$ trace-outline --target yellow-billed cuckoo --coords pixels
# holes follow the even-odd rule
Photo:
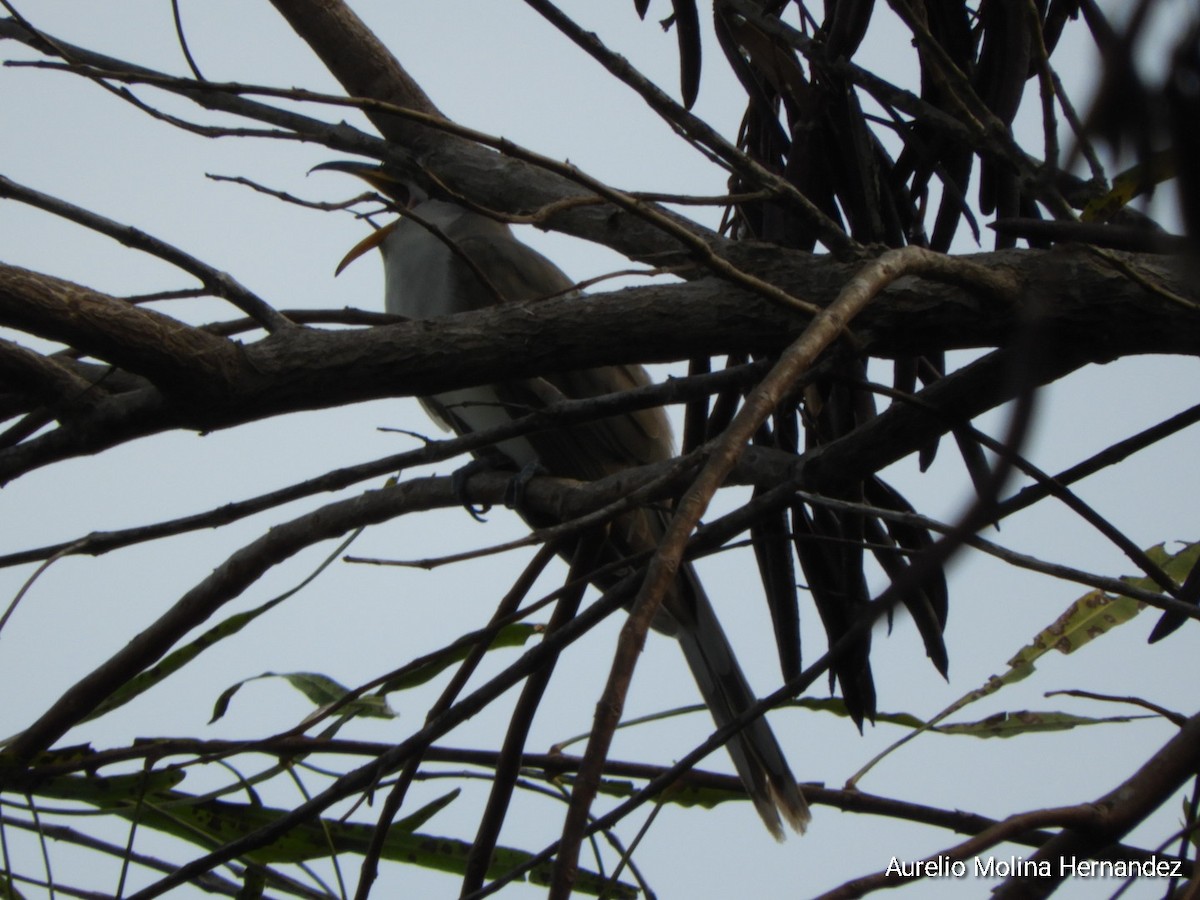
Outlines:
[[[372,234],[349,253],[338,270],[376,245],[381,249],[385,268],[385,301],[388,312],[418,319],[471,311],[499,303],[535,300],[570,293],[573,282],[546,258],[516,239],[507,225],[448,201],[426,198],[425,192],[371,165],[339,161],[318,167],[355,173],[400,203],[402,218]],[[661,408],[654,408],[504,441],[482,457],[524,470],[534,466],[557,476],[592,481],[621,470],[672,458],[674,451],[670,427]],[[654,629],[677,638],[716,724],[724,726],[756,701],[692,566],[685,566],[656,620]],[[561,397],[582,398],[617,392],[649,383],[647,373],[640,366],[610,366],[533,379],[451,391],[420,400],[437,423],[460,434],[490,427]],[[726,744],[742,781],[764,823],[777,839],[782,839],[781,817],[802,833],[811,815],[767,720],[759,718]],[[622,558],[653,549],[664,532],[668,514],[663,509],[643,508],[614,521],[606,539],[605,560]]]

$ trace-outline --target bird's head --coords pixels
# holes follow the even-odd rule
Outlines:
[[[352,174],[362,179],[389,199],[398,213],[413,208],[428,199],[428,192],[413,179],[380,165],[355,161],[333,161],[316,165],[308,172],[323,171],[337,171]],[[399,223],[399,219],[377,229],[353,247],[340,262],[335,271],[335,277],[351,263],[383,242]]]

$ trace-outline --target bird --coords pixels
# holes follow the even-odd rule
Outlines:
[[[434,198],[410,178],[373,164],[338,161],[316,167],[358,175],[391,199],[401,217],[371,234],[346,255],[337,271],[376,246],[382,253],[385,275],[386,311],[412,319],[430,319],[492,306],[576,294],[572,280],[548,259],[516,238],[509,225],[450,200]],[[478,458],[503,467],[592,481],[629,468],[671,459],[675,454],[670,424],[659,407],[508,439],[476,454]],[[654,623],[655,630],[676,638],[716,725],[722,728],[757,701],[693,566],[684,564]],[[460,435],[492,427],[560,398],[579,399],[627,390],[651,383],[642,366],[616,365],[450,391],[419,399],[435,423]],[[802,835],[811,817],[808,806],[769,723],[760,716],[728,741],[726,746],[744,787],[766,827],[778,841],[784,838],[783,822]],[[612,562],[654,549],[667,527],[670,509],[644,506],[613,521],[604,540],[601,562]],[[602,590],[626,573],[611,574],[595,581]],[[538,519],[517,507],[534,528],[552,524]]]

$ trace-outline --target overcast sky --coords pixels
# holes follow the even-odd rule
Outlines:
[[[150,232],[229,272],[280,308],[381,308],[382,268],[368,257],[334,280],[334,265],[367,230],[350,216],[303,210],[204,175],[241,175],[312,200],[343,200],[359,188],[334,173],[304,174],[329,152],[280,141],[203,138],[165,126],[73,75],[22,68],[0,68],[0,174]],[[517,0],[352,3],[448,117],[572,163],[622,188],[712,194],[724,189],[724,175],[680,140],[636,99]],[[206,726],[213,701],[227,685],[262,672],[319,671],[353,686],[441,645],[487,616],[499,591],[529,557],[523,552],[433,572],[340,564],[265,620],[131,706],[69,734],[64,741],[115,747],[138,735],[258,736],[305,716],[308,703],[280,682],[255,682],[237,696],[226,719]],[[414,402],[395,400],[277,419],[224,433],[163,435],[37,472],[4,487],[3,552],[185,514],[414,446],[414,440],[379,427],[433,431]],[[316,498],[221,529],[93,559],[63,559],[39,578],[0,637],[0,736],[15,733],[245,542],[330,498]],[[753,881],[760,896],[805,897],[885,866],[891,854],[910,859],[955,843],[954,835],[818,808],[808,836],[776,846],[746,804],[729,804],[712,812],[665,809],[638,852],[638,862],[661,897],[737,896]],[[992,815],[1086,800],[1122,781],[1173,732],[1168,723],[1150,722],[1003,741],[926,735],[884,762],[860,785],[865,791]],[[952,570],[949,685],[926,663],[916,631],[901,616],[889,637],[878,633],[874,661],[881,710],[928,717],[1004,668],[1007,659],[1085,590],[969,555]],[[1138,359],[1094,368],[1045,393],[1029,457],[1052,473],[1194,403],[1195,360]],[[1188,714],[1195,706],[1197,628],[1188,626],[1158,649],[1143,643],[1156,617],[1149,613],[1075,657],[1044,658],[1036,676],[967,711],[966,718],[1028,708],[1113,716],[1128,710],[1041,694],[1071,688],[1141,696]],[[340,90],[267,3],[181,3],[191,51],[208,79]],[[165,265],[15,203],[0,203],[0,259],[123,295],[191,286],[190,279]],[[1079,492],[1142,546],[1196,537],[1195,433],[1186,433],[1080,485]],[[51,35],[151,67],[184,74],[168,4],[141,0],[99,5],[40,0],[17,7]],[[837,786],[903,732],[884,724],[859,734],[844,720],[786,709],[771,717],[799,779]],[[780,679],[749,553],[725,553],[700,565],[705,582],[757,689],[766,694]],[[586,729],[609,666],[618,620],[566,653],[528,746],[535,752]],[[416,558],[487,545],[524,532],[516,516],[497,510],[483,526],[452,510],[372,528],[353,547],[359,556]],[[1129,574],[1132,565],[1086,524],[1046,503],[988,535],[1005,546],[1108,575]],[[639,24],[630,3],[562,3],[667,90],[677,94],[675,38],[650,21],[668,13],[664,0]],[[626,712],[631,716],[697,702],[696,690],[673,642],[652,636]],[[967,483],[948,445],[924,476],[908,461],[886,474],[922,511],[949,519],[967,503]],[[670,763],[712,730],[707,716],[693,715],[619,734],[612,756]],[[732,139],[743,109],[739,92],[710,41],[697,113]],[[529,239],[578,280],[625,266],[604,248],[526,229]],[[562,806],[534,798],[507,824],[501,843],[537,850],[558,835]],[[282,565],[222,614],[253,607],[302,580],[334,546],[329,543]],[[896,59],[893,79],[914,83],[911,49],[896,27],[874,27],[858,57],[869,65]],[[392,865],[376,895],[450,896],[455,880]],[[428,695],[392,695],[401,719],[354,729],[354,736],[399,741],[420,723]],[[1095,59],[1075,42],[1054,57],[1064,80],[1082,103],[1095,79]],[[104,892],[115,887],[115,866],[63,854],[55,876]],[[427,830],[469,839],[485,793],[475,786]],[[498,708],[485,712],[446,739],[448,746],[494,746],[506,717]],[[160,306],[196,323],[234,314],[218,303]],[[14,596],[33,568],[0,569],[0,604]],[[807,660],[823,650],[815,611],[802,608]],[[907,889],[907,897],[952,896],[964,886],[933,882]],[[199,118],[198,111],[172,98],[139,91],[169,111]],[[418,784],[413,801],[427,802],[456,782]],[[154,852],[183,861],[199,852],[149,843]],[[1155,820],[1160,836],[1179,818],[1174,805]],[[1078,884],[1060,896],[1096,896],[1093,885]],[[2,46],[5,59],[35,58],[19,47]],[[281,787],[267,799],[282,805],[298,799]],[[713,755],[705,767],[731,771],[725,755]],[[1154,897],[1157,886],[1139,886],[1125,897]],[[1022,118],[1022,128],[1039,128],[1036,106]],[[12,834],[13,854],[38,851]],[[988,416],[981,424],[998,434],[1004,420]],[[216,773],[184,786],[202,792]],[[311,113],[361,122],[352,112]]]

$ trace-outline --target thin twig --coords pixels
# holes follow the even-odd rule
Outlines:
[[[265,301],[243,286],[227,273],[218,270],[178,248],[133,227],[115,221],[60,199],[14,182],[0,174],[0,197],[7,197],[54,214],[112,238],[123,244],[161,259],[198,278],[209,291],[227,300],[260,323],[269,331],[281,331],[296,327]]]
[[[714,495],[759,427],[786,396],[790,395],[801,375],[815,363],[817,356],[843,333],[849,322],[890,283],[907,274],[934,274],[938,277],[971,278],[975,270],[957,269],[951,273],[946,257],[915,247],[889,251],[867,265],[844,286],[836,299],[811,322],[752,393],[708,455],[706,464],[676,506],[674,515],[650,563],[619,640],[604,693],[597,707],[596,721],[564,825],[549,896],[554,900],[564,900],[570,892],[579,849],[602,769],[646,635],[680,563],[688,539]],[[999,286],[991,273],[982,281],[988,291],[1012,295],[1012,285]]]
[[[594,33],[587,31],[547,0],[526,0],[527,4],[603,65],[610,73],[635,90],[649,106],[691,142],[710,149],[722,161],[749,181],[769,190],[807,220],[817,231],[822,242],[833,252],[843,258],[854,256],[863,248],[789,181],[777,175],[726,140],[706,123],[691,113],[637,71],[627,60],[609,50]]]

